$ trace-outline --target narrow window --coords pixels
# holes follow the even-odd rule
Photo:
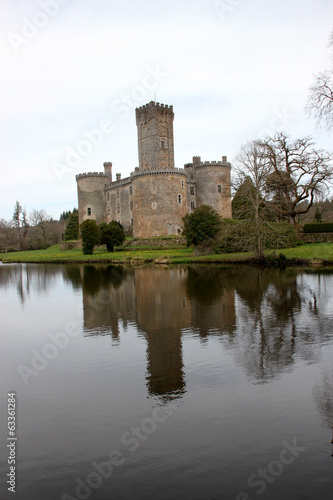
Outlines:
[[[110,215],[110,205],[108,205],[107,210],[108,211],[108,215]]]
[[[195,193],[193,185],[191,188],[190,186],[190,195],[194,195]]]
[[[117,204],[117,213],[120,213],[120,205],[118,201]]]
[[[119,189],[117,189],[117,198],[119,198]]]
[[[222,186],[220,185],[218,185],[218,192],[221,193],[222,193]]]
[[[132,185],[131,187],[130,185],[129,190],[130,195],[132,195]]]
[[[131,199],[130,204],[130,209],[132,212],[133,208],[133,202]]]
[[[182,196],[180,195],[178,195],[178,202],[181,203],[182,203]]]
[[[194,210],[195,206],[195,203],[193,202],[191,202],[191,210]]]
[[[109,191],[107,194],[107,201],[109,201],[110,197]]]
[[[181,183],[181,187],[184,188],[184,182],[182,179]]]
[[[165,146],[165,142],[163,139],[161,142],[161,148],[164,148]]]
[[[133,218],[131,218],[131,226],[133,226]]]
[[[90,216],[91,214],[91,209],[89,206],[87,209],[87,215]]]

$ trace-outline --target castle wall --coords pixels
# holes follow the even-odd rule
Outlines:
[[[104,191],[106,183],[110,183],[110,177],[102,173],[92,172],[85,174],[80,174],[76,176],[78,193],[79,225],[86,219],[93,219],[98,224],[105,221],[105,212]]]
[[[123,226],[125,230],[132,226],[133,212],[133,205],[132,184],[130,178],[128,178],[120,183],[114,183],[114,185],[107,189],[105,193],[106,211],[106,222],[113,220],[119,221]]]
[[[187,198],[186,177],[185,173],[175,172],[156,172],[136,175],[132,176],[133,190],[133,213],[134,217],[133,236],[142,238],[153,236],[175,235],[180,233],[183,225],[182,220],[187,211]]]

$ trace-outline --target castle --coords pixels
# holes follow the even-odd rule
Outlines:
[[[174,168],[173,107],[153,101],[136,109],[136,121],[138,137],[139,166],[127,177],[121,180],[121,174],[116,173],[116,180],[112,181],[112,162],[104,162],[104,172],[90,172],[77,175],[79,223],[87,219],[94,219],[98,224],[115,220],[121,223],[126,231],[133,232],[134,237],[145,238],[154,236],[175,235],[180,234],[183,225],[182,218],[196,207],[204,204],[212,206],[221,216],[227,218],[231,217],[231,198],[230,175],[231,166],[226,156],[222,156],[222,161],[202,162],[200,156],[193,157],[192,163],[185,164],[183,168]]]

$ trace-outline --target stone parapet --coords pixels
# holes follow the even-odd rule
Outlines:
[[[110,175],[106,174],[103,172],[87,172],[89,173],[85,173],[77,174],[76,176],[76,180],[89,177],[100,177],[98,178],[105,177],[106,179],[110,179]]]
[[[198,163],[200,164],[195,165],[195,169],[197,169],[209,167],[220,167],[227,168],[231,169],[231,164],[228,162],[224,163],[220,161],[207,161],[203,162]]]
[[[121,179],[117,181],[112,182],[106,189],[108,190],[113,188],[125,185],[130,184],[132,181],[131,177],[127,177],[123,179]]]
[[[131,178],[135,177],[151,175],[161,175],[170,174],[175,175],[173,174],[186,176],[186,171],[185,173],[184,169],[175,168],[173,169],[166,169],[162,170],[154,169],[146,169],[142,171],[139,170],[131,173]]]

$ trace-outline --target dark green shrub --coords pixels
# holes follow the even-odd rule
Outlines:
[[[183,217],[184,227],[183,234],[186,239],[187,246],[193,245],[196,246],[208,239],[214,238],[219,230],[221,223],[221,218],[217,212],[208,205],[202,205],[196,208],[191,214],[187,214]]]
[[[316,233],[329,232],[333,232],[333,223],[307,223],[309,224],[304,224],[304,233]]]
[[[89,255],[93,253],[94,246],[100,244],[100,233],[99,228],[94,220],[87,219],[82,223],[80,227],[82,242],[82,246],[83,254]]]
[[[108,252],[113,252],[114,246],[120,246],[125,239],[125,234],[122,225],[113,219],[109,224],[105,223],[101,223],[99,227],[100,229],[101,241],[100,239],[101,244],[105,244]]]

